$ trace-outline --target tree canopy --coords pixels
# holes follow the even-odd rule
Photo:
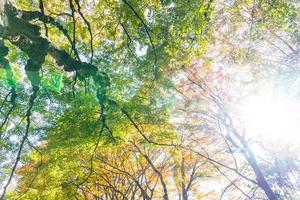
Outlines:
[[[0,4],[0,199],[104,199],[145,199],[183,200],[194,199],[300,199],[299,114],[300,102],[299,89],[300,3],[296,0],[232,0],[64,0],[2,0]]]

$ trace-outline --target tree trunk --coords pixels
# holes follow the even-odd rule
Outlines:
[[[188,200],[188,196],[187,191],[185,188],[183,188],[182,193],[182,200]]]
[[[242,146],[244,150],[243,154],[251,167],[255,173],[258,186],[262,189],[270,200],[276,200],[278,199],[265,178],[265,177],[262,172],[260,167],[259,167],[256,159],[254,154],[250,148],[247,143],[244,139],[238,132],[235,128],[232,128],[232,131],[239,141]]]
[[[256,178],[258,185],[265,193],[270,200],[277,200],[277,198],[275,194],[268,183],[267,182],[264,175],[263,174],[260,168],[257,163],[256,158],[255,159],[254,155],[251,150],[248,150],[249,158],[247,158],[248,161],[250,165],[254,171],[256,176]]]

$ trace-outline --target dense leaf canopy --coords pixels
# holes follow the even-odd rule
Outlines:
[[[253,0],[139,0],[2,0],[0,4],[0,183],[1,199],[168,199],[297,199],[300,195],[300,172],[299,143],[292,141],[285,143],[273,137],[266,139],[250,132],[267,131],[250,128],[240,109],[244,101],[258,94],[264,86],[263,94],[279,89],[286,96],[293,97],[293,106],[297,107],[299,100],[299,67],[300,23],[299,2],[295,0],[286,1],[282,0],[263,1]],[[288,132],[295,121],[286,123],[280,118],[275,123],[289,124],[279,131]],[[272,114],[261,118],[256,113],[258,119],[272,118]],[[273,107],[267,111],[272,112],[280,107]],[[288,114],[298,116],[296,109],[291,109],[294,114]],[[276,101],[277,96],[272,96],[272,101]]]

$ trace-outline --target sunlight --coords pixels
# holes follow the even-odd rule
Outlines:
[[[265,89],[257,94],[250,97],[243,103],[242,102],[241,111],[242,116],[245,126],[247,135],[251,137],[255,137],[264,140],[279,140],[283,142],[286,142],[300,139],[299,128],[300,128],[299,121],[299,115],[298,111],[299,107],[299,103],[297,101],[295,96],[288,95],[284,92],[279,90],[273,89],[268,88],[268,90]]]

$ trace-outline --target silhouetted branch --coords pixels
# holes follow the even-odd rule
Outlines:
[[[0,107],[0,112],[1,112],[4,105],[8,100],[8,98],[11,93],[11,91],[9,91],[7,95],[5,97]]]
[[[6,184],[4,185],[2,194],[0,199],[3,200],[5,197],[6,191],[11,182],[12,179],[16,170],[16,169],[21,157],[21,154],[23,150],[25,142],[27,139],[29,132],[30,125],[31,123],[31,118],[30,120],[32,110],[34,103],[35,100],[37,96],[38,89],[36,88],[34,88],[29,100],[29,106],[26,113],[26,119],[27,123],[24,135],[21,141],[21,144],[20,144],[16,159],[13,166],[8,180]]]
[[[150,32],[149,28],[148,27],[144,21],[141,17],[136,11],[130,3],[126,0],[122,0],[129,8],[134,14],[142,24],[145,30],[150,42],[152,48],[154,53],[154,70],[155,78],[158,74],[156,73],[158,73],[157,58],[156,49],[153,42]]]
[[[2,130],[2,129],[6,123],[9,117],[16,105],[15,103],[16,102],[12,103],[12,105],[4,117],[4,119],[0,126],[0,130]],[[1,132],[0,135],[1,137]]]
[[[41,21],[46,24],[50,24],[52,25],[62,32],[63,34],[68,40],[71,45],[72,50],[73,50],[75,55],[78,60],[80,60],[80,58],[77,50],[67,30],[58,22],[55,19],[40,12],[34,11],[25,11],[17,10],[22,13],[21,18],[27,21],[29,21],[35,19],[37,19]]]
[[[90,44],[91,54],[90,63],[94,62],[93,61],[94,52],[93,45],[93,36],[91,26],[89,22],[83,14],[81,10],[81,8],[79,0],[75,0],[77,7],[77,9],[79,14],[82,18],[87,26],[90,36]]]
[[[86,182],[87,182],[90,177],[92,174],[93,170],[93,166],[94,158],[100,142],[101,140],[102,134],[104,130],[105,127],[107,127],[106,122],[106,117],[104,111],[104,106],[103,102],[99,102],[100,106],[100,120],[102,124],[95,146],[91,157],[90,160],[90,169],[88,174],[86,178],[77,185],[82,185]]]
[[[45,14],[43,0],[39,0],[39,5],[40,11],[44,16]],[[47,38],[48,36],[48,28],[46,23],[44,22],[43,22],[45,30],[45,34]]]
[[[232,184],[238,180],[236,179],[234,180],[229,182],[229,183],[223,190],[220,196],[219,200],[222,200],[223,197],[228,190],[228,189],[234,185]]]
[[[4,116],[4,119],[0,126],[0,138],[1,136],[2,131],[1,131],[4,126],[9,118],[9,117],[13,110],[16,106],[16,97],[17,95],[14,88],[12,88],[8,94],[5,98],[5,99],[2,104],[1,107],[2,109],[3,104],[4,106],[5,101],[7,101],[8,95],[11,94],[11,100],[10,98],[11,104],[12,105],[6,114],[3,113],[1,109],[0,109],[1,114],[5,115]]]
[[[228,180],[231,184],[233,186],[238,189],[241,193],[249,199],[252,199],[248,196],[249,195],[245,193],[240,187],[236,185],[235,180],[233,181],[224,173],[215,165],[213,166]]]
[[[153,170],[157,175],[159,178],[163,188],[164,193],[163,198],[164,200],[168,200],[169,199],[168,194],[168,192],[165,181],[164,180],[162,173],[156,168],[151,160],[146,154],[142,152],[138,146],[134,143],[132,143],[138,151],[147,161],[150,165]]]

